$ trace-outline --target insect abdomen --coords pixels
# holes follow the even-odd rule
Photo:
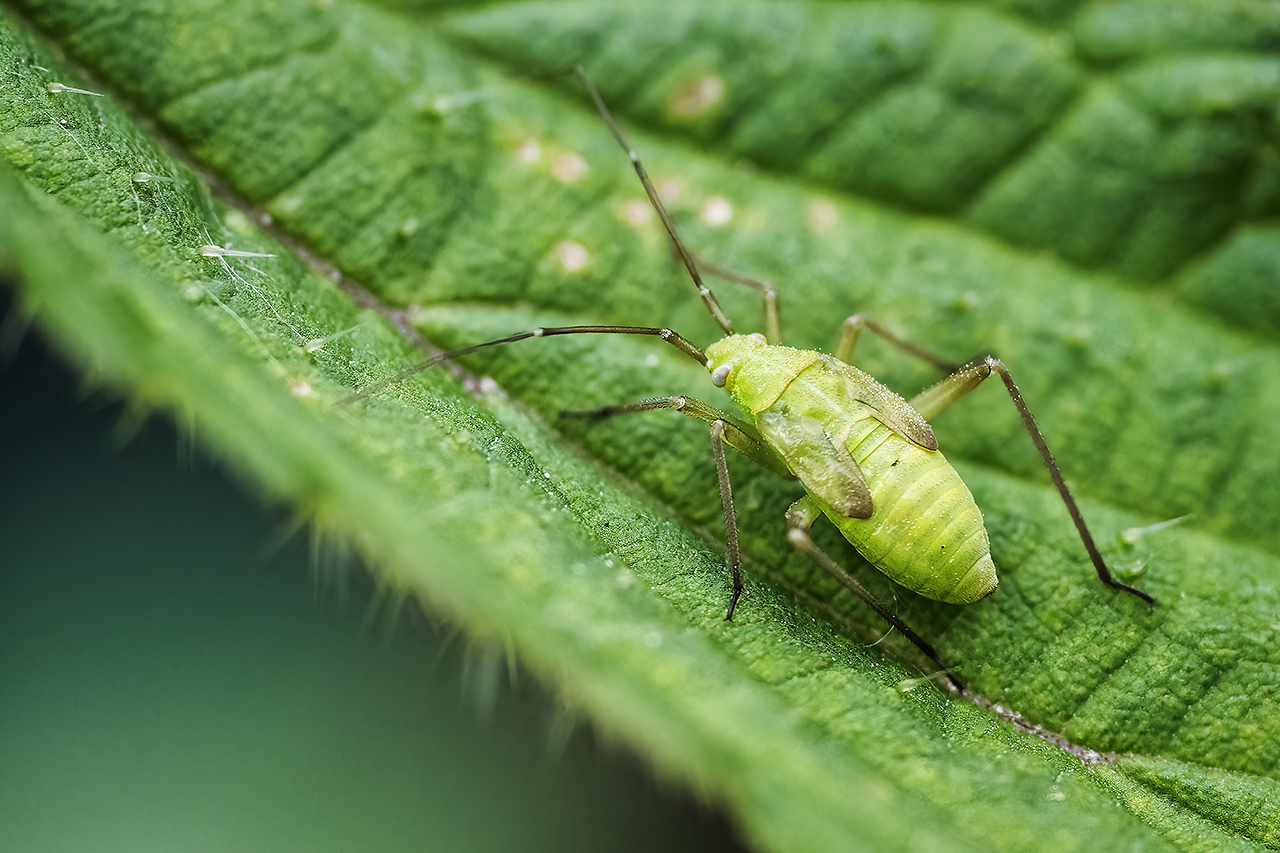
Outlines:
[[[998,584],[982,516],[966,485],[940,452],[921,449],[879,422],[864,408],[861,413],[849,413],[842,436],[838,436],[860,467],[872,494],[874,512],[868,520],[845,517],[818,499],[825,514],[873,565],[902,585],[928,597],[949,603],[972,603],[990,594]]]
[[[725,386],[734,400],[754,415],[758,431],[803,483],[814,501],[864,557],[893,580],[925,596],[949,603],[972,603],[992,593],[998,583],[981,514],[964,482],[938,450],[930,427],[904,400],[858,369],[818,353],[767,344],[761,336],[732,335],[707,348],[708,366],[714,376],[724,370]],[[844,513],[831,505],[858,488],[857,479],[864,479],[871,498],[871,516],[851,517],[866,508],[864,500],[848,499]],[[841,457],[844,448],[852,458]]]

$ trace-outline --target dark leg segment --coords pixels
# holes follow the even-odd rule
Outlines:
[[[732,577],[733,589],[725,617],[726,622],[731,620],[743,590],[743,584],[737,526],[731,485],[724,451],[725,435],[725,421],[715,419],[710,426],[710,431],[726,532],[726,546]]]
[[[788,539],[791,544],[808,555],[875,611],[880,617],[897,630],[939,667],[956,690],[963,692],[963,686],[940,659],[935,649],[917,634],[855,578],[816,545],[808,532],[821,513],[808,496],[795,502],[787,511]]]
[[[892,334],[878,324],[859,313],[848,318],[843,325],[836,356],[847,363],[851,359],[861,329],[866,328],[906,352],[951,374],[910,400],[910,405],[927,420],[971,391],[994,372],[1000,376],[1064,503],[1100,579],[1107,586],[1127,592],[1153,604],[1156,600],[1149,594],[1115,579],[1106,565],[1065,482],[1041,432],[1006,366],[997,358],[985,356],[961,367],[957,367]]]
[[[850,364],[862,329],[867,329],[899,349],[935,367],[943,372],[950,373],[959,369],[959,365],[937,356],[893,334],[879,324],[861,314],[856,314],[847,318],[842,325],[840,338],[834,353],[836,358]]]
[[[672,396],[648,399],[589,410],[564,410],[559,413],[564,417],[603,418],[648,411],[672,409],[710,424],[718,421],[722,423],[722,440],[752,460],[788,478],[794,477],[790,470],[765,442],[758,437],[752,429],[727,413],[696,399],[685,396]]]
[[[749,287],[761,293],[764,302],[765,336],[770,343],[777,344],[781,343],[780,323],[777,293],[769,281],[755,279],[700,258],[695,258],[699,268],[720,278]]]
[[[705,354],[685,338],[672,330],[666,328],[602,325],[584,325],[568,327],[544,327],[442,353],[364,387],[358,392],[339,401],[336,405],[343,406],[364,398],[386,386],[400,382],[432,366],[461,357],[486,348],[537,338],[579,334],[623,334],[659,337],[705,367],[707,362]]]
[[[974,389],[994,372],[999,375],[1040,455],[1062,500],[1066,507],[1101,581],[1112,588],[1128,592],[1154,605],[1155,600],[1151,595],[1114,578],[1102,557],[1071,494],[1035,420],[1005,365],[999,359],[987,356],[961,368],[950,376],[927,389],[909,402],[927,419]]]
[[[601,418],[670,408],[709,423],[726,533],[726,548],[732,576],[733,589],[724,619],[731,620],[743,590],[743,581],[736,515],[724,447],[727,443],[758,463],[790,477],[784,464],[763,441],[750,430],[727,414],[703,402],[682,395],[650,399],[585,411],[562,411],[561,416]]]

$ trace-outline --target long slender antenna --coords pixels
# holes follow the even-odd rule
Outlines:
[[[432,366],[490,347],[536,338],[576,334],[628,334],[660,337],[705,367],[707,363],[706,355],[688,340],[671,329],[650,327],[603,325],[584,325],[565,327],[544,327],[442,353],[375,382],[339,401],[335,405],[344,406],[368,396],[382,388],[401,381]]]
[[[732,327],[712,292],[703,281],[694,258],[679,236],[674,223],[636,152],[630,147],[619,126],[606,105],[596,86],[587,75],[583,66],[576,66],[574,72],[593,100],[602,118],[629,159],[678,254],[686,267],[706,307],[726,335],[733,334]]]

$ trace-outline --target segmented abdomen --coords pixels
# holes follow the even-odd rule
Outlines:
[[[967,487],[941,453],[924,447],[937,445],[931,430],[907,402],[863,372],[830,356],[769,344],[757,336],[732,335],[708,348],[708,368],[715,374],[725,371],[725,386],[734,400],[754,416],[757,430],[806,486],[812,500],[873,565],[902,585],[929,597],[949,603],[972,603],[993,592],[998,582],[982,517]],[[851,519],[851,514],[865,514],[865,496],[850,463],[856,463],[871,495],[871,516]],[[817,494],[818,490],[837,503],[839,494],[851,496],[841,512]],[[851,459],[836,450],[845,447]]]
[[[950,603],[972,603],[995,591],[997,580],[982,516],[967,487],[941,453],[917,447],[875,419],[867,408],[859,406],[860,411],[846,412],[841,433],[831,437],[846,446],[861,469],[872,494],[874,511],[870,519],[852,519],[839,514],[819,500],[824,512],[866,559],[895,581],[927,597]]]

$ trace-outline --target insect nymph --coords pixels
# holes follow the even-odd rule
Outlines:
[[[601,418],[670,408],[708,423],[723,507],[733,588],[725,618],[731,619],[743,590],[736,517],[724,450],[725,443],[767,468],[799,480],[807,492],[787,510],[788,540],[830,572],[942,668],[946,668],[932,647],[812,541],[808,531],[819,518],[827,517],[870,563],[902,586],[935,600],[957,604],[976,602],[997,589],[996,573],[982,516],[969,490],[942,454],[927,420],[995,374],[1001,378],[1045,464],[1102,582],[1153,603],[1152,597],[1113,578],[1101,556],[1029,410],[1003,363],[989,355],[958,367],[922,351],[858,314],[846,319],[834,356],[779,345],[777,299],[771,285],[721,270],[696,260],[685,246],[654,185],[589,78],[579,69],[577,74],[633,168],[706,307],[726,336],[703,351],[670,328],[602,325],[542,328],[456,350],[408,369],[386,381],[395,381],[433,364],[486,348],[538,337],[584,334],[619,334],[658,336],[707,369],[714,385],[724,388],[747,417],[731,414],[685,395],[661,397],[562,415]],[[901,349],[950,373],[909,402],[849,363],[862,328],[875,333]],[[767,334],[735,334],[710,289],[703,282],[700,267],[763,291]]]

